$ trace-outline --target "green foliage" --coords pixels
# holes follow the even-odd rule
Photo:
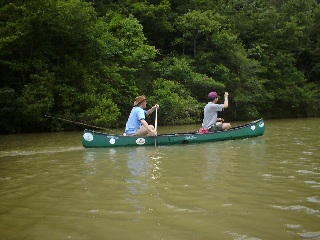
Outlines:
[[[268,80],[265,85],[268,90],[272,93],[271,97],[269,100],[269,106],[273,108],[273,113],[276,114],[287,117],[292,116],[297,117],[308,116],[306,113],[306,109],[304,105],[304,100],[309,98],[310,94],[309,90],[311,86],[307,82],[304,76],[304,74],[295,67],[295,59],[292,54],[281,53],[279,52],[277,56],[274,56],[267,66],[269,70],[267,74]]]
[[[83,119],[94,124],[102,126],[106,126],[111,125],[116,126],[116,123],[120,114],[119,110],[116,105],[116,104],[113,103],[111,99],[106,98],[105,96],[101,96],[99,99],[95,98],[93,98],[93,102],[91,103],[92,107],[93,108],[87,108],[86,111],[81,114],[81,119]]]
[[[192,65],[194,61],[192,59],[184,57],[179,58],[175,57],[166,57],[160,64],[161,68],[159,70],[161,74],[164,78],[172,80],[179,83],[189,89],[193,96],[197,98],[201,101],[207,100],[206,96],[208,91],[215,89],[217,91],[224,89],[226,87],[220,82],[216,82],[213,78],[209,77],[205,74],[201,74],[195,71]]]
[[[123,124],[126,115],[131,106],[127,104],[129,99],[132,100],[136,96],[141,94],[140,90],[146,82],[143,78],[146,71],[145,66],[149,66],[151,60],[156,56],[156,52],[155,48],[145,43],[147,39],[144,37],[142,27],[136,19],[131,16],[125,17],[117,13],[109,11],[102,19],[104,21],[98,23],[98,28],[103,34],[99,40],[103,48],[104,57],[106,58],[103,62],[104,66],[102,66],[96,77],[98,78],[102,78],[102,85],[106,87],[105,91],[109,91],[110,93],[109,98],[114,98],[122,117],[119,122],[119,123]]]
[[[23,127],[22,131],[28,131],[28,128],[32,128],[31,129],[44,122],[44,115],[49,112],[54,103],[53,92],[49,90],[52,89],[54,80],[53,74],[45,71],[40,74],[36,74],[30,75],[30,82],[23,87],[21,94],[17,99],[18,106],[17,109],[20,114],[21,123],[23,123]]]
[[[216,18],[220,16],[214,14],[212,11],[206,11],[204,12],[195,10],[178,17],[176,23],[177,27],[182,33],[182,37],[176,39],[176,42],[183,45],[182,53],[185,54],[192,53],[195,57],[199,48],[201,48],[202,43],[208,41],[208,39],[214,32],[218,32],[220,27],[221,27],[219,21],[216,21]]]
[[[146,39],[143,34],[143,30],[142,27],[136,19],[131,16],[125,18],[119,14],[112,12],[105,15],[104,21],[108,24],[106,24],[106,29],[112,36],[113,43],[112,47],[117,47],[116,53],[119,58],[123,60],[123,63],[126,63],[126,67],[134,66],[136,67],[151,58],[154,58],[156,52],[154,47],[144,44]]]
[[[197,121],[201,118],[202,108],[195,99],[191,97],[189,91],[182,85],[171,80],[161,79],[156,79],[154,82],[154,93],[152,97],[150,97],[150,102],[154,102],[159,104],[161,109],[159,112],[159,124],[172,124],[170,125],[190,123]]]
[[[130,4],[131,6],[131,12],[139,21],[143,25],[144,29],[144,34],[148,39],[155,47],[164,49],[168,44],[168,39],[172,38],[170,33],[174,32],[174,28],[170,18],[172,18],[172,13],[169,0],[162,0],[157,4],[152,1],[139,1]],[[159,38],[159,35],[161,35],[164,37]]]
[[[52,73],[46,71],[42,73],[30,75],[30,80],[29,84],[24,85],[21,96],[19,97],[18,101],[21,108],[21,113],[22,111],[24,117],[33,121],[37,119],[42,115],[46,113],[48,109],[50,109],[53,104],[53,93],[48,90],[53,88],[54,77]]]
[[[0,2],[0,128],[2,133],[64,130],[76,128],[70,124],[59,123],[53,119],[50,125],[44,118],[45,114],[108,127],[123,127],[135,96],[146,94],[152,103],[159,103],[162,109],[159,113],[162,124],[181,124],[201,121],[202,109],[209,91],[216,91],[222,95],[224,91],[230,92],[229,109],[222,114],[231,121],[261,117],[278,118],[319,116],[320,82],[320,7],[317,0],[304,0],[267,1],[261,0],[234,0],[230,1],[194,0],[183,1],[173,0],[122,0],[116,1],[106,0],[88,1],[76,0],[17,0]]]
[[[91,5],[80,0],[64,1],[48,0],[50,1],[33,1],[19,2],[20,5],[8,4],[1,8],[0,41],[1,70],[0,75],[4,80],[0,85],[13,89],[16,96],[10,109],[14,114],[16,126],[13,128],[17,131],[38,131],[46,130],[44,123],[44,114],[49,114],[73,119],[81,117],[91,123],[100,123],[107,126],[116,126],[119,121],[120,111],[125,111],[123,100],[134,97],[138,91],[135,77],[141,75],[141,66],[148,63],[156,54],[155,48],[146,44],[142,27],[134,17],[125,17],[110,11],[104,18],[98,18]],[[11,131],[3,120],[5,131]],[[1,95],[0,101],[5,102],[5,95]],[[64,126],[56,124],[56,128],[61,130]],[[3,107],[3,113],[9,110]],[[65,127],[70,129],[70,124]]]
[[[3,87],[1,88],[0,89],[0,126],[2,126],[0,129],[0,133],[13,133],[17,131],[17,122],[16,124],[17,115],[15,111],[16,109],[16,104],[17,104],[15,100],[17,98],[17,94],[15,93],[14,89],[7,87]]]

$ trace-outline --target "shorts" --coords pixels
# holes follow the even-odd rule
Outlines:
[[[222,130],[223,125],[221,124],[217,124],[219,125],[212,126],[211,129],[210,127],[208,131],[211,132],[222,131],[223,129]]]

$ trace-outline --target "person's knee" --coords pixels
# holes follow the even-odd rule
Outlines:
[[[223,123],[223,130],[227,130],[231,128],[231,124],[229,123]]]
[[[143,125],[140,129],[138,129],[134,135],[135,136],[146,136],[148,133],[147,127],[146,129]]]

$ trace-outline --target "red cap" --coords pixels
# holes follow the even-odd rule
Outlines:
[[[218,98],[218,94],[215,92],[211,92],[208,94],[208,98],[212,100],[214,100],[217,96]]]

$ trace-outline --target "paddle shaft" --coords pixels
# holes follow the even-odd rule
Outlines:
[[[68,122],[76,124],[90,127],[94,128],[107,130],[109,131],[116,132],[110,129],[97,126],[86,124],[87,123],[78,122],[66,119],[58,117],[50,116],[51,115],[46,115],[44,116],[50,118],[54,119],[58,119],[59,120]]]
[[[157,131],[157,109],[156,107],[155,120],[155,131]],[[157,136],[155,136],[155,148],[156,146]]]

